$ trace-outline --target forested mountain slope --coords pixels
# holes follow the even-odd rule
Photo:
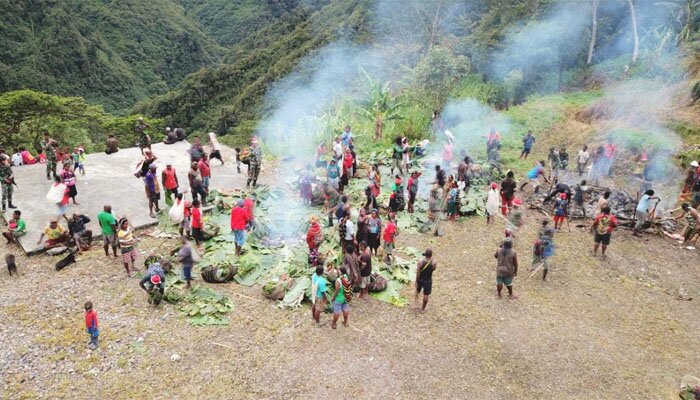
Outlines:
[[[201,30],[198,24],[190,20],[180,4],[173,0],[83,0],[61,1],[52,0],[26,1],[0,0],[0,92],[26,88],[68,96],[81,96],[93,103],[102,103],[109,111],[129,108],[136,101],[162,93],[176,86],[186,75],[203,67],[216,64],[224,52],[223,48]]]

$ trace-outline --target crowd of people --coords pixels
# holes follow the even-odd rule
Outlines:
[[[312,277],[313,319],[320,324],[321,314],[329,303],[333,313],[331,326],[334,330],[341,315],[348,326],[350,303],[357,290],[360,300],[367,297],[374,273],[373,262],[395,263],[396,240],[400,237],[396,215],[416,212],[415,205],[423,184],[427,198],[427,232],[440,237],[441,220],[454,221],[460,216],[460,197],[488,177],[485,205],[486,224],[504,221],[505,230],[496,252],[496,295],[501,298],[504,285],[510,298],[516,298],[513,288],[519,265],[516,241],[522,226],[524,196],[537,199],[544,183],[550,185],[538,206],[551,213],[552,219],[544,219],[532,247],[531,277],[542,269],[542,280],[547,280],[555,250],[555,237],[577,209],[586,218],[586,204],[590,202],[587,182],[597,183],[601,177],[611,174],[618,149],[612,141],[600,147],[591,155],[585,145],[576,153],[576,169],[569,172],[569,155],[565,146],[549,148],[547,159],[536,161],[519,186],[513,171],[507,170],[501,161],[501,135],[494,127],[485,135],[488,172],[462,149],[455,164],[455,138],[435,112],[430,127],[442,142],[439,160],[434,161],[434,179],[424,178],[418,159],[427,156],[430,142],[426,140],[411,144],[406,137],[397,137],[392,144],[388,176],[383,176],[379,164],[359,165],[353,133],[349,125],[334,139],[330,151],[322,141],[316,148],[314,166],[324,171],[325,178],[317,180],[313,165],[307,165],[299,179],[299,193],[304,204],[322,206],[322,218],[312,216],[306,236],[309,264],[315,271]],[[193,136],[188,152],[190,165],[187,175],[188,188],[183,188],[172,160],[167,160],[164,169],[159,173],[147,123],[141,117],[134,126],[142,156],[133,175],[143,180],[150,217],[161,211],[161,191],[167,208],[182,208],[182,219],[179,223],[182,245],[178,256],[188,288],[192,279],[193,261],[204,240],[203,208],[207,203],[212,177],[211,160],[225,164],[215,132],[208,133],[210,150],[206,151],[199,137]],[[9,244],[26,234],[26,223],[12,201],[14,178],[12,166],[42,162],[46,164],[46,177],[53,182],[47,198],[55,200],[57,212],[40,235],[39,242],[46,249],[72,244],[78,253],[90,248],[94,233],[87,227],[92,219],[78,212],[68,213],[68,204],[78,205],[77,178],[85,174],[85,150],[79,145],[71,152],[47,134],[42,138],[39,156],[35,158],[24,149],[19,149],[11,156],[0,152],[0,180],[2,184],[2,209],[15,209],[4,236]],[[96,216],[102,236],[105,256],[121,257],[127,276],[136,270],[138,238],[126,216],[117,216],[109,204]],[[598,199],[590,230],[593,234],[592,256],[605,258],[612,234],[619,223],[611,211],[610,194],[608,190]],[[255,225],[255,195],[250,193],[231,209],[230,226],[237,257],[243,252],[247,234]],[[700,219],[697,208],[700,203],[700,167],[694,161],[689,171],[684,191],[692,197],[692,202],[682,204],[683,214],[677,218],[688,221],[684,237],[687,242],[696,237]],[[415,288],[416,308],[425,312],[432,290],[432,275],[438,266],[429,247],[416,265]],[[246,188],[257,187],[263,153],[255,136],[247,149],[236,148],[236,170],[240,174],[242,165],[247,165]],[[659,199],[651,188],[641,196],[636,207],[634,234],[640,234],[654,214]],[[339,267],[329,270],[320,248],[330,230],[337,233],[342,256]],[[162,294],[166,277],[160,262],[153,262],[139,285],[145,290]],[[92,304],[85,304],[86,324],[91,336],[91,346],[97,347],[97,318]],[[520,158],[526,160],[538,142],[529,130],[523,137]],[[347,189],[353,179],[367,179],[361,197],[354,199]],[[184,139],[184,130],[167,128],[164,143],[171,144]],[[388,207],[378,201],[384,179],[391,180]],[[117,140],[112,134],[107,140],[105,153],[112,154],[119,150]],[[643,170],[648,157],[644,151],[639,158]],[[327,287],[326,277],[330,277],[331,287]],[[573,179],[576,185],[564,183]],[[533,194],[525,190],[529,184]]]

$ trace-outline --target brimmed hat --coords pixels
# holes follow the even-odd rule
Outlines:
[[[689,164],[694,167],[698,167],[699,165],[698,161],[693,161]]]

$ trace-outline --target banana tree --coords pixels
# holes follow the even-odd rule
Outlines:
[[[365,98],[358,101],[358,110],[359,114],[373,122],[374,126],[374,136],[377,141],[382,139],[383,131],[386,122],[390,121],[403,119],[404,117],[399,110],[404,103],[400,101],[400,96],[393,96],[390,91],[391,82],[382,84],[381,80],[377,81],[372,80],[365,70],[360,69],[367,79],[369,89],[365,92]]]

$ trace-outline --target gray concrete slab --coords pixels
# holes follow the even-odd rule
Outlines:
[[[87,155],[85,165],[86,175],[77,177],[78,205],[71,205],[69,212],[80,212],[93,220],[88,227],[97,235],[100,230],[96,219],[104,204],[112,204],[113,212],[119,217],[126,216],[135,227],[143,227],[157,221],[150,217],[142,179],[138,179],[133,176],[136,165],[142,157],[138,148],[125,148],[114,154],[97,153]],[[25,252],[32,253],[41,248],[37,244],[40,234],[57,211],[56,206],[48,202],[45,197],[51,185],[50,181],[45,178],[45,164],[12,167],[19,187],[15,188],[14,203],[21,211],[27,225],[27,235],[21,238],[20,244]],[[243,166],[241,175],[236,172],[235,161],[235,150],[222,145],[222,154],[226,164],[222,166],[217,159],[212,162],[212,175],[210,188],[225,189],[245,187],[247,166]],[[187,174],[189,167],[189,156],[187,152],[190,146],[188,142],[180,142],[172,145],[156,144],[151,147],[157,158],[159,176],[166,163],[171,162],[176,170],[181,187],[189,189]],[[11,218],[11,209],[5,215],[6,220]],[[162,197],[160,203],[161,208],[166,208]],[[64,220],[61,224],[67,228]]]

